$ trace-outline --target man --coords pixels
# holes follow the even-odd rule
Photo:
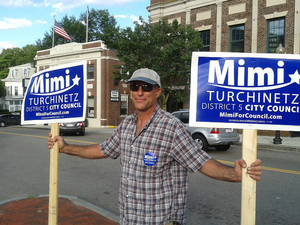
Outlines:
[[[135,71],[129,81],[133,102],[137,111],[123,120],[108,140],[101,144],[86,146],[69,145],[60,137],[52,138],[50,133],[48,140],[48,149],[52,148],[57,141],[60,152],[85,158],[95,159],[109,157],[115,159],[120,157],[121,175],[119,197],[120,224],[129,224],[133,225],[142,224],[186,224],[187,179],[188,173],[198,171],[212,178],[226,181],[237,182],[241,181],[242,168],[246,168],[244,159],[236,160],[234,168],[222,164],[211,158],[206,152],[202,151],[187,131],[183,123],[169,113],[162,110],[156,102],[161,92],[161,84],[159,75],[154,71],[146,68]],[[262,168],[258,159],[247,168],[247,173],[255,180],[260,180]]]

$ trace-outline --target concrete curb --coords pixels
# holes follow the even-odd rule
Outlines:
[[[270,150],[287,151],[296,152],[300,152],[300,147],[292,146],[283,145],[273,144],[274,145],[268,144],[263,144],[261,143],[257,145],[258,150],[259,149]]]
[[[258,143],[257,145],[257,149],[277,151],[285,151],[296,152],[300,152],[300,147],[284,145],[280,144],[270,144]],[[242,146],[242,142],[240,142],[234,145]]]
[[[59,198],[64,198],[68,199],[73,202],[73,203],[77,205],[82,206],[95,212],[115,222],[119,222],[119,217],[116,215],[108,211],[90,203],[78,198],[74,196],[64,195],[58,195]],[[40,195],[37,197],[49,197],[49,195]]]

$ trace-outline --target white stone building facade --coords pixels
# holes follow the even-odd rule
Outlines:
[[[10,67],[9,70],[8,76],[4,79],[1,80],[5,83],[5,91],[6,89],[5,98],[1,101],[3,101],[3,108],[9,110],[9,112],[21,111],[22,107],[23,98],[26,91],[26,85],[27,85],[30,78],[35,72],[35,68],[29,63],[27,64],[19,65],[14,67]]]

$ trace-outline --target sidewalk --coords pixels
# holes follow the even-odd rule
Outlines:
[[[272,150],[285,151],[300,152],[300,137],[280,137],[282,140],[282,144],[274,144],[273,145],[275,136],[264,136],[258,135],[257,138],[257,149],[265,149]],[[240,134],[240,140],[239,145],[242,145],[243,135]]]
[[[39,197],[30,199],[26,198],[18,199],[13,199],[0,202],[0,225],[35,225],[48,224],[48,206],[49,202],[47,194]],[[107,211],[89,203],[71,196],[59,196],[58,209],[58,224],[61,225],[89,224],[90,225],[94,224],[101,225],[118,225],[118,216],[115,215]],[[282,144],[273,144],[273,140],[276,136],[265,136],[257,135],[257,149],[266,149],[271,150],[300,152],[300,137],[281,137],[282,140]],[[50,129],[50,126],[25,126],[36,129]],[[87,127],[87,133],[89,129],[105,129],[105,133],[114,130],[110,128],[95,128]],[[237,145],[242,145],[243,135],[240,133],[240,141]]]
[[[48,196],[40,196],[36,198],[11,199],[5,202],[0,202],[0,225],[44,225],[48,224],[48,208],[49,200]],[[58,201],[58,225],[66,225],[87,224],[91,225],[95,224],[100,225],[118,225],[118,217],[98,207],[84,201],[80,200],[75,197],[67,196],[59,196]]]

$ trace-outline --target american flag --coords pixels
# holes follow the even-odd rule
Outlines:
[[[60,35],[66,39],[71,41],[72,43],[72,40],[68,34],[67,33],[55,19],[54,22],[54,31],[55,33]]]

